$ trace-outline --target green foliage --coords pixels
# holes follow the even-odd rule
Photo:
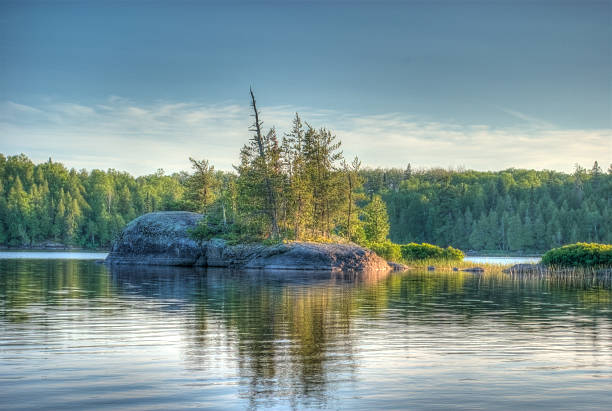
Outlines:
[[[388,261],[392,261],[396,262],[401,260],[402,258],[401,246],[390,241],[386,240],[386,241],[375,243],[368,243],[368,248],[369,248],[382,258]]]
[[[575,242],[612,243],[612,166],[605,174],[597,163],[588,170],[578,166],[574,173],[512,169],[496,172],[399,169],[362,169],[357,158],[349,165],[343,160],[340,143],[330,131],[305,125],[296,114],[292,130],[279,142],[274,128],[261,137],[261,147],[254,138],[242,149],[237,174],[217,171],[206,161],[192,161],[194,172],[165,175],[162,169],[153,174],[136,178],[115,170],[77,171],[51,161],[36,165],[24,155],[0,157],[0,245],[27,246],[51,240],[82,247],[108,247],[127,222],[144,213],[166,210],[189,210],[207,213],[208,223],[199,235],[203,238],[220,235],[233,241],[279,241],[285,239],[329,241],[338,237],[361,244],[384,244],[388,238],[395,243],[423,242],[441,246],[452,244],[458,248],[508,252],[537,252]]]
[[[387,210],[385,203],[382,200],[380,196],[375,195],[370,203],[363,209],[364,223],[363,225],[365,233],[366,241],[370,243],[384,243],[389,233],[389,226]]]
[[[461,250],[449,246],[444,249],[444,259],[448,260],[452,260],[461,261],[464,259],[465,255]]]
[[[219,180],[214,171],[214,167],[206,160],[198,161],[192,158],[189,158],[192,164],[193,174],[188,176],[184,181],[185,189],[185,206],[193,211],[202,212],[206,212],[210,206],[215,200],[218,192]]]
[[[420,170],[414,169],[366,169],[360,171],[366,193],[379,194],[387,206],[390,225],[389,238],[396,243],[425,242],[441,246],[451,245],[463,249],[532,253],[540,252],[569,243],[581,242],[612,243],[612,172],[604,173],[598,164],[587,170],[579,166],[572,174],[546,170],[510,169],[496,172],[460,171],[437,169]]]
[[[181,175],[165,176],[161,170],[154,174],[135,178],[126,173],[121,173],[111,169],[107,171],[94,170],[90,172],[69,170],[61,164],[50,161],[35,166],[25,155],[3,157],[0,153],[0,244],[18,247],[34,245],[50,240],[76,246],[91,247],[107,247],[128,221],[140,215],[151,211],[183,209],[184,188]]]
[[[363,181],[359,173],[361,166],[361,162],[356,156],[350,164],[343,160],[343,171],[346,176],[344,180],[346,185],[345,190],[348,196],[346,205],[347,209],[346,218],[346,222],[341,225],[341,230],[347,239],[358,243],[365,240],[365,232],[362,223],[359,218],[359,209],[357,202],[365,198],[364,193],[356,191],[362,187]]]
[[[191,158],[193,174],[182,173],[165,176],[162,169],[154,174],[138,178],[112,170],[75,171],[66,169],[62,164],[50,162],[35,165],[25,156],[0,157],[0,192],[0,244],[27,246],[49,240],[87,247],[108,247],[127,222],[142,214],[165,210],[189,210],[203,213],[207,216],[191,235],[200,240],[222,237],[234,242],[269,241],[276,242],[286,239],[339,238],[362,242],[365,237],[358,204],[363,198],[358,158],[348,165],[343,161],[339,140],[328,130],[303,126],[297,113],[292,131],[279,142],[274,129],[263,135],[257,116],[254,126],[255,135],[241,150],[237,174],[219,172],[206,160],[197,161]],[[385,217],[381,236],[372,238],[383,241],[389,228]],[[374,232],[376,221],[370,218],[369,231]],[[377,207],[384,207],[384,203],[377,197]],[[254,113],[258,114],[253,97]]]
[[[200,221],[197,226],[189,231],[190,236],[195,240],[200,242],[209,240],[215,237],[220,237],[228,232],[228,226],[223,224],[223,221],[219,219],[209,215],[205,215]]]
[[[402,258],[407,261],[416,260],[452,260],[461,261],[464,257],[464,253],[460,250],[451,247],[443,248],[427,243],[418,244],[414,243],[411,243],[400,246]]]
[[[544,254],[542,258],[542,264],[549,266],[593,267],[604,266],[612,266],[612,245],[592,243],[576,243],[553,249]]]
[[[278,240],[270,239],[262,239],[257,232],[253,232],[249,227],[236,223],[226,225],[220,220],[213,217],[204,217],[194,229],[189,230],[190,237],[199,242],[208,241],[215,238],[224,240],[231,245],[236,244],[259,243],[269,245],[278,243]]]
[[[240,164],[236,169],[238,175],[236,181],[237,207],[235,223],[241,225],[248,232],[263,239],[279,240],[283,239],[304,240],[315,238],[329,239],[336,236],[355,241],[362,238],[357,201],[361,198],[361,179],[359,175],[360,160],[356,159],[349,165],[343,160],[340,141],[328,130],[315,128],[309,125],[304,126],[300,118],[296,113],[291,132],[285,135],[280,143],[274,128],[265,133],[261,129],[260,114],[256,107],[254,96],[251,94],[255,122],[252,126],[253,136],[240,152]]]

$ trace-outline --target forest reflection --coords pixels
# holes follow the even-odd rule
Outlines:
[[[363,347],[364,334],[379,326],[392,339],[415,326],[428,327],[433,333],[450,325],[471,325],[481,320],[521,329],[526,326],[532,331],[545,331],[553,322],[576,326],[593,334],[593,344],[603,344],[598,339],[598,318],[611,319],[612,294],[610,288],[587,282],[581,285],[557,283],[540,279],[519,279],[500,274],[434,273],[426,272],[350,274],[336,273],[233,271],[220,269],[120,266],[111,267],[84,261],[0,260],[0,322],[46,324],[53,321],[48,308],[54,306],[57,312],[67,305],[84,310],[101,308],[109,323],[124,313],[142,310],[142,321],[147,322],[147,315],[160,315],[179,332],[185,369],[194,375],[225,372],[236,365],[240,395],[254,407],[279,398],[307,407],[328,402],[335,386],[350,384],[357,374],[363,352],[377,347]]]

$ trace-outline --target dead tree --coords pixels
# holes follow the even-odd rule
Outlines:
[[[272,227],[272,235],[275,239],[279,237],[279,230],[277,218],[277,210],[275,193],[273,189],[268,170],[268,160],[266,154],[266,145],[261,130],[262,123],[259,119],[259,113],[256,106],[256,101],[252,89],[250,89],[251,103],[254,113],[255,121],[250,131],[256,132],[253,139],[257,144],[262,165],[267,194],[267,204],[266,211],[271,221]]]

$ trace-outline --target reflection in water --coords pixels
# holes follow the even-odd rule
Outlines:
[[[612,294],[609,286],[595,283],[575,284],[556,283],[543,279],[516,279],[501,274],[483,275],[417,272],[383,275],[242,271],[157,267],[109,267],[85,261],[0,260],[0,403],[12,404],[10,409],[92,409],[120,407],[124,409],[176,409],[197,407],[204,409],[331,408],[335,409],[460,408],[510,409],[522,407],[552,409],[585,407],[604,410],[608,404],[607,389],[612,379]]]
[[[107,257],[108,253],[104,252],[65,251],[60,251],[46,250],[42,251],[20,250],[16,250],[12,251],[0,251],[0,259],[39,259],[41,260],[56,259],[95,260],[103,260]]]

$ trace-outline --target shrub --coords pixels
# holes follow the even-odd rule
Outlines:
[[[396,262],[401,260],[402,256],[401,252],[400,245],[392,243],[392,242],[387,240],[386,242],[372,243],[368,244],[368,247],[378,255],[386,260]]]
[[[461,261],[464,259],[465,255],[461,250],[448,246],[444,251],[446,261],[447,260],[452,260]]]
[[[431,259],[436,260],[436,259],[443,260],[461,260],[465,257],[462,251],[449,246],[445,249],[431,244],[425,243],[420,244],[414,243],[410,243],[400,246],[402,256],[404,260],[427,260]]]
[[[235,223],[231,223],[225,224],[221,218],[213,214],[204,216],[194,228],[187,230],[190,237],[196,241],[201,243],[216,238],[226,240],[228,244],[257,243],[267,243],[274,244],[278,242],[262,238],[257,231],[246,225]]]
[[[542,264],[549,266],[564,266],[583,267],[606,266],[612,266],[612,245],[592,243],[575,243],[550,250],[542,256]]]
[[[210,215],[207,215],[202,218],[194,228],[187,230],[190,237],[198,242],[207,241],[215,237],[219,237],[228,232],[228,228],[220,219]]]

